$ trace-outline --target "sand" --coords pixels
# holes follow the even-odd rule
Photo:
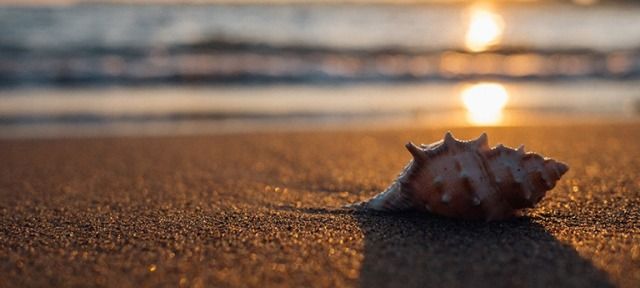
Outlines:
[[[536,208],[517,219],[490,223],[454,220],[414,213],[396,214],[356,213],[333,209],[368,197],[384,189],[411,157],[402,146],[408,140],[426,144],[441,138],[445,130],[306,132],[177,137],[16,140],[0,140],[0,287],[73,286],[148,287],[164,286],[265,287],[602,287],[640,287],[640,125],[601,125],[539,128],[487,128],[490,144],[527,145],[527,149],[568,162],[572,169]],[[452,129],[457,138],[477,137],[483,128]]]

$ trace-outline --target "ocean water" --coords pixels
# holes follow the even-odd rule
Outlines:
[[[344,85],[312,85],[306,84],[183,86],[98,87],[16,89],[5,91],[0,99],[0,138],[126,136],[180,135],[312,130],[406,128],[480,126],[539,126],[621,123],[640,123],[640,82],[588,79],[575,81],[546,82],[540,81],[512,82],[490,82],[504,88],[508,96],[506,106],[498,111],[480,111],[479,116],[464,106],[463,93],[486,83],[480,82],[361,83]]]
[[[499,45],[482,53],[470,53],[465,50],[465,37],[474,7],[457,4],[438,5],[299,5],[95,5],[0,7],[0,85],[7,87],[41,85],[210,83],[334,82],[404,80],[456,80],[490,76],[503,78],[638,77],[640,70],[640,5],[610,5],[585,8],[577,6],[556,4],[515,4],[490,9],[502,19],[504,27]]]
[[[311,126],[381,125],[517,125],[537,123],[558,124],[602,119],[636,121],[640,103],[640,5],[626,4],[595,5],[587,7],[554,3],[529,3],[484,7],[459,4],[412,5],[321,5],[315,4],[269,5],[124,5],[0,6],[0,135],[7,137],[49,135],[135,134],[148,132],[162,134],[253,130],[269,127],[307,129]],[[492,83],[500,87],[509,99],[494,122],[475,123],[469,116],[462,99],[465,90],[482,83]],[[477,51],[466,42],[478,11],[491,13],[500,29],[498,37]],[[480,20],[475,27],[491,35],[491,28]]]

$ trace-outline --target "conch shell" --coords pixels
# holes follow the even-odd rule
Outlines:
[[[540,201],[547,191],[552,189],[560,178],[569,169],[566,164],[532,153],[525,153],[524,146],[514,149],[499,145],[493,148],[489,147],[486,132],[474,140],[466,142],[455,139],[451,133],[447,132],[442,140],[429,145],[417,146],[410,142],[406,144],[407,150],[412,154],[413,158],[396,179],[385,191],[367,201],[350,205],[355,208],[383,211],[394,211],[417,210],[454,218],[496,220],[508,218],[516,214],[520,209],[532,207]]]

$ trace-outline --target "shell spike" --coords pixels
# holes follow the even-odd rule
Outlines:
[[[483,132],[478,138],[472,141],[472,142],[474,145],[476,147],[481,150],[489,150],[490,148],[488,142],[488,138],[487,134]]]
[[[525,147],[523,144],[519,146],[516,151],[520,154],[523,155],[525,154]]]
[[[408,142],[405,146],[407,150],[411,153],[415,161],[421,163],[426,161],[427,160],[427,156],[423,150],[422,149],[411,142]]]
[[[450,131],[447,131],[444,137],[444,144],[448,146],[451,146],[459,142],[454,138],[454,137]]]

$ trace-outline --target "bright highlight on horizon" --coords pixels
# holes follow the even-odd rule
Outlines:
[[[502,112],[507,103],[509,96],[507,91],[504,86],[496,83],[478,83],[464,89],[461,93],[462,102],[467,110],[467,117],[470,124],[477,125],[494,125],[499,124],[502,120]]]
[[[470,51],[477,52],[483,51],[493,45],[498,44],[501,40],[504,29],[504,22],[501,16],[493,12],[486,8],[476,7],[471,10],[470,22],[465,39],[465,45]]]

